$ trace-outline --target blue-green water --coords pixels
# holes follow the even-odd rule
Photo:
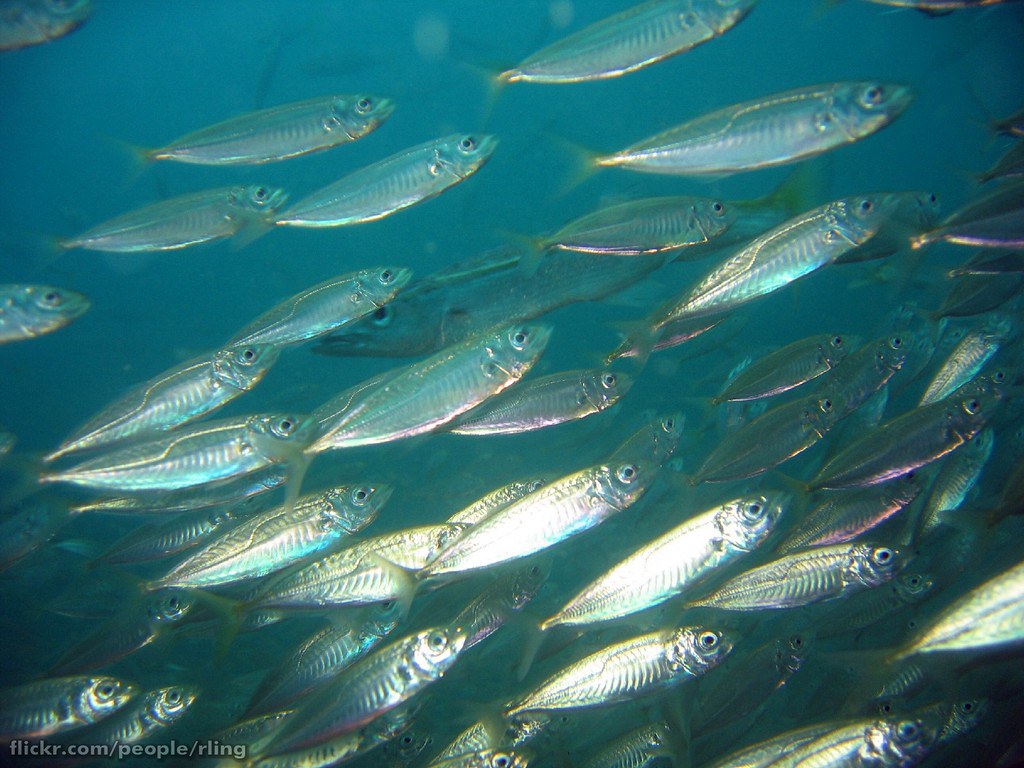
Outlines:
[[[767,2],[722,38],[634,74],[600,82],[560,86],[512,84],[491,100],[483,71],[508,67],[541,46],[623,7],[615,2],[328,2],[143,2],[100,0],[83,28],[48,44],[0,54],[0,282],[44,282],[83,291],[94,301],[89,313],[55,334],[0,348],[0,426],[18,435],[18,466],[2,477],[12,490],[23,485],[19,472],[125,389],[214,346],[279,300],[337,274],[376,264],[408,265],[420,277],[502,243],[504,231],[539,235],[610,202],[662,194],[700,194],[735,200],[765,196],[785,178],[788,169],[765,170],[707,182],[606,170],[573,186],[575,160],[561,139],[608,152],[718,107],[818,82],[874,78],[912,85],[916,101],[891,127],[829,155],[821,173],[820,202],[859,193],[916,189],[934,190],[949,213],[977,191],[972,175],[987,169],[1010,143],[990,136],[986,122],[1019,110],[1024,94],[1024,11],[1015,4],[933,18],[863,2]],[[392,483],[397,491],[370,533],[442,520],[466,502],[511,479],[539,474],[552,478],[601,460],[652,415],[682,409],[690,427],[677,454],[682,475],[695,471],[722,432],[707,403],[736,363],[812,333],[841,332],[875,336],[899,301],[934,309],[946,294],[945,270],[966,259],[970,250],[944,245],[926,250],[913,281],[903,281],[898,262],[887,270],[868,264],[826,270],[741,310],[747,325],[733,338],[655,354],[619,408],[580,423],[520,436],[469,438],[443,435],[325,455],[314,462],[303,488],[361,480]],[[121,256],[79,250],[51,257],[44,244],[150,202],[215,186],[256,182],[285,187],[295,201],[343,175],[407,147],[457,131],[497,133],[502,144],[481,172],[435,199],[372,224],[327,230],[280,229],[238,251],[227,241],[163,254]],[[238,113],[320,95],[359,91],[394,98],[397,111],[382,128],[353,145],[250,169],[158,164],[139,171],[121,143],[153,146]],[[317,623],[308,618],[240,638],[224,660],[215,660],[210,636],[148,650],[114,668],[145,687],[190,680],[206,691],[179,734],[203,738],[238,716],[264,670]],[[40,612],[47,600],[96,577],[80,556],[50,545],[4,575],[3,682],[20,683],[43,674],[62,649],[95,625]],[[723,486],[666,486],[618,520],[551,553],[552,576],[538,599],[538,616],[548,615],[592,577],[679,519],[769,480],[757,479]],[[601,629],[542,663],[523,684],[513,680],[508,663],[519,643],[499,635],[437,686],[414,728],[433,737],[433,753],[489,706],[513,697],[568,662],[623,634]],[[636,319],[710,270],[706,261],[668,266],[620,296],[551,313],[554,335],[536,373],[595,365],[616,340],[613,323]],[[310,411],[338,392],[396,364],[392,359],[322,357],[303,347],[286,350],[264,383],[220,412],[224,416],[273,410]],[[597,737],[640,722],[657,708],[649,704],[623,707],[624,715],[580,715],[558,746],[539,749],[535,764],[572,765],[599,746]],[[940,604],[1017,558],[1007,540],[1020,526],[1006,525]],[[474,592],[463,585],[419,601],[404,632],[452,617]],[[815,720],[833,701],[815,711],[798,695],[791,710],[768,710],[747,735],[754,739]],[[85,518],[65,527],[56,538],[105,545],[131,526],[124,518]],[[1004,749],[1011,743],[998,720],[1020,710],[1019,694],[999,690],[1005,700],[984,732]],[[1020,461],[1012,422],[1000,422],[994,465]],[[807,481],[821,458],[819,452],[783,469]],[[128,579],[89,599],[117,602],[134,588]],[[964,765],[962,745],[936,757],[936,764]],[[889,417],[913,405],[910,392],[890,402]],[[982,489],[980,506],[999,495],[996,478]]]

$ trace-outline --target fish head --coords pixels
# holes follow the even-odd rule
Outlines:
[[[833,427],[847,410],[842,395],[838,391],[830,393],[825,393],[807,398],[803,414],[803,427],[818,433],[819,437],[824,437],[825,433]]]
[[[519,610],[534,598],[545,582],[549,572],[548,568],[543,567],[539,564],[535,563],[517,570],[512,576],[511,588],[509,598],[509,603],[515,610]]]
[[[616,372],[609,370],[598,370],[589,372],[582,377],[579,404],[589,403],[596,409],[600,411],[614,404],[628,391],[632,384],[632,378],[623,372]]]
[[[233,188],[229,193],[229,203],[235,208],[245,213],[267,216],[276,212],[284,205],[288,198],[288,194],[284,189],[262,185],[250,185],[242,187]]]
[[[666,659],[673,672],[684,672],[697,678],[721,662],[732,649],[732,641],[721,632],[703,627],[683,627],[672,632],[666,649]]]
[[[900,550],[883,546],[870,546],[862,549],[854,559],[852,569],[851,577],[868,587],[878,586],[892,579],[898,572],[904,563],[904,559]]]
[[[96,677],[91,679],[82,692],[79,702],[81,711],[92,722],[104,718],[121,708],[136,695],[138,689],[134,685],[112,677]]]
[[[884,720],[877,722],[866,731],[865,738],[874,754],[887,756],[885,763],[895,765],[915,765],[920,762],[936,742],[941,724],[933,712],[921,716],[896,720]]]
[[[718,523],[723,538],[739,550],[749,551],[755,548],[771,534],[782,514],[786,500],[784,494],[778,492],[767,495],[756,495],[740,498],[723,505]]]
[[[641,460],[651,462],[657,465],[663,465],[673,454],[681,438],[685,421],[682,413],[676,412],[658,418],[643,427],[627,439],[614,453],[612,460],[637,461]]]
[[[948,709],[948,713],[942,726],[938,738],[940,743],[973,730],[985,717],[988,713],[991,705],[990,701],[986,699],[964,699],[953,703]]]
[[[893,589],[900,600],[907,604],[917,602],[930,592],[935,583],[926,573],[913,572],[900,575],[893,583]]]
[[[319,354],[337,356],[362,356],[397,357],[427,354],[435,351],[443,346],[441,325],[436,306],[432,307],[420,302],[416,303],[403,301],[404,293],[396,301],[384,304],[362,319],[336,332],[321,338],[314,349]]]
[[[970,440],[988,421],[998,406],[1000,401],[997,393],[990,391],[988,387],[979,387],[976,392],[971,392],[971,384],[979,382],[976,380],[964,386],[964,396],[957,401],[952,403],[947,410],[947,421],[949,426],[961,434],[965,439]]]
[[[323,505],[321,511],[324,522],[329,528],[350,533],[358,532],[374,521],[393,491],[393,487],[388,485],[372,486],[364,486],[331,488],[322,494],[321,498]]]
[[[167,624],[177,622],[186,616],[195,605],[183,590],[169,589],[151,595],[145,606],[146,617],[152,622],[159,624]]]
[[[830,115],[846,134],[853,139],[863,138],[886,126],[903,112],[913,100],[912,90],[904,84],[873,82],[842,83],[835,91],[830,108]]]
[[[702,21],[714,29],[718,35],[723,34],[746,17],[753,8],[757,0],[714,0],[714,2],[706,4],[701,10]]]
[[[393,113],[395,106],[393,100],[380,96],[368,94],[358,94],[354,96],[339,96],[332,100],[328,113],[324,117],[322,123],[324,130],[328,133],[340,132],[350,140],[356,140],[374,131]]]
[[[398,291],[408,284],[414,272],[409,268],[388,266],[372,270],[368,270],[357,280],[358,288],[353,293],[353,301],[358,301],[365,297],[379,308],[394,297]]]
[[[62,327],[88,310],[91,305],[91,300],[83,294],[72,290],[44,285],[32,285],[26,287],[25,303],[35,326],[39,327],[41,332],[52,330]]]
[[[884,195],[868,195],[844,199],[832,204],[829,218],[831,226],[830,235],[845,240],[852,246],[862,245],[872,239],[887,220],[889,213],[884,204]]]
[[[903,331],[897,331],[879,339],[874,342],[874,355],[873,359],[875,368],[881,375],[888,371],[894,373],[902,368],[907,359],[907,353],[908,347],[913,353],[915,345],[920,343],[922,337]]]
[[[821,362],[831,368],[837,364],[846,357],[851,347],[857,346],[861,343],[861,339],[856,337],[845,334],[834,334],[826,339],[819,345],[820,357]]]
[[[737,208],[720,200],[712,199],[695,198],[691,207],[691,228],[698,230],[704,235],[704,242],[714,239],[730,228],[737,218]]]
[[[656,466],[648,462],[628,462],[601,467],[597,480],[597,495],[612,507],[619,510],[624,509],[641,497],[650,486],[654,479]]]
[[[361,634],[371,635],[377,638],[381,638],[391,633],[396,628],[403,618],[404,608],[400,600],[391,600],[371,605],[368,610],[366,619],[361,628]]]
[[[213,374],[216,380],[242,391],[248,391],[260,382],[277,360],[279,355],[279,350],[275,345],[261,344],[243,344],[225,348],[215,353],[212,359]]]
[[[287,414],[265,414],[250,417],[246,425],[251,438],[251,444],[265,456],[275,461],[284,461],[292,457],[295,452],[300,451],[313,440],[317,432],[318,422],[312,417],[307,415]]]
[[[460,628],[433,628],[422,632],[417,635],[413,650],[412,661],[415,668],[430,679],[440,678],[454,664],[467,639],[466,633]]]
[[[552,327],[546,324],[520,324],[500,331],[484,345],[481,365],[486,376],[507,376],[514,380],[521,378],[533,365],[544,351],[550,338]]]
[[[195,701],[198,695],[198,688],[191,686],[171,686],[152,692],[150,709],[151,714],[157,722],[166,723],[172,722],[182,716]]]
[[[445,139],[437,143],[435,159],[437,166],[460,179],[464,179],[481,168],[490,158],[499,143],[497,137],[491,134],[462,134]]]

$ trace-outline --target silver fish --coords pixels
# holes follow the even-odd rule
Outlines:
[[[416,204],[433,198],[452,186],[464,181],[486,164],[498,143],[497,137],[487,134],[476,135],[456,134],[418,145],[357,171],[301,200],[277,216],[275,223],[281,226],[314,227],[333,227],[374,221]]]
[[[58,39],[70,33],[82,25],[88,18],[92,9],[92,0],[8,0],[0,6],[0,50],[13,50]]]
[[[352,323],[384,306],[408,283],[412,276],[412,270],[398,267],[377,267],[346,274],[312,287],[284,301],[257,318],[236,334],[228,344],[272,344],[279,347],[306,341],[337,330]]]
[[[194,687],[172,686],[150,691],[140,696],[129,706],[82,736],[82,741],[91,744],[127,745],[142,742],[162,730],[169,728],[186,715],[198,696],[198,689]]]
[[[446,522],[450,524],[456,524],[473,525],[500,508],[503,508],[545,485],[547,481],[541,478],[524,481],[516,481],[493,490],[471,504],[450,516]]]
[[[747,16],[757,0],[648,0],[590,25],[544,48],[498,76],[498,82],[565,83],[593,81],[627,74],[688,50],[723,34]]]
[[[1024,248],[1024,182],[1013,180],[990,193],[968,203],[945,219],[939,226],[912,239],[911,246],[916,249],[940,241],[963,245],[971,245],[992,248]]]
[[[943,522],[947,514],[957,510],[977,483],[991,455],[994,444],[994,434],[991,428],[985,428],[962,450],[955,453],[943,464],[932,484],[932,488],[921,514],[918,529],[918,536],[927,535]]]
[[[70,677],[46,679],[11,688],[0,689],[0,739],[7,741],[23,738],[34,739],[43,738],[101,721],[124,707],[138,691],[133,685],[112,677]]]
[[[992,317],[983,327],[968,332],[950,354],[930,382],[919,402],[919,406],[924,406],[938,401],[949,396],[964,384],[974,378],[1008,340],[1014,331],[1013,324],[1009,318],[1004,316]]]
[[[627,640],[607,647],[570,665],[548,679],[533,691],[508,705],[505,718],[513,718],[525,713],[602,706],[638,697],[648,692],[699,678],[722,661],[732,648],[732,642],[723,633],[700,627],[683,627],[659,631]]]
[[[899,720],[858,721],[846,724],[837,721],[825,733],[810,741],[800,744],[770,764],[774,768],[795,768],[817,764],[834,768],[859,768],[863,766],[877,766],[881,768],[910,768],[923,760],[934,746],[940,725],[934,717]]]
[[[277,106],[240,115],[185,135],[159,148],[143,151],[147,160],[164,160],[203,165],[239,165],[258,164],[282,160],[330,148],[359,139],[377,129],[393,113],[394,105],[390,98],[365,94],[325,96]]]
[[[91,306],[91,300],[80,292],[44,285],[18,284],[0,284],[0,344],[33,338],[58,330],[84,314]]]
[[[841,544],[814,548],[786,556],[748,571],[728,581],[707,597],[691,602],[691,606],[708,606],[741,611],[791,608],[841,598],[867,588],[877,587],[893,578],[903,563],[899,550],[862,544]]]
[[[714,572],[754,549],[770,535],[783,511],[783,504],[774,494],[772,499],[762,496],[743,498],[724,503],[687,521],[642,547],[613,567],[586,587],[555,614],[540,624],[542,630],[559,625],[580,625],[620,618],[656,605],[691,588]]]
[[[278,414],[264,414],[210,422],[183,429],[169,436],[112,451],[65,470],[42,475],[41,482],[64,482],[84,487],[134,492],[152,490],[174,490],[188,488],[249,474],[276,464],[293,465],[314,434],[316,423],[310,417]]]
[[[673,733],[666,722],[656,722],[636,728],[607,744],[583,764],[583,768],[645,768],[661,757],[673,757],[671,746]]]
[[[340,448],[386,442],[429,432],[445,425],[463,413],[515,383],[530,369],[546,348],[551,329],[548,325],[528,324],[492,330],[446,349],[425,360],[375,378],[344,392],[316,410],[313,417],[319,425],[319,435],[307,450],[312,454]]]
[[[145,562],[177,554],[203,543],[216,534],[237,523],[239,518],[232,509],[218,507],[211,510],[200,510],[175,516],[169,520],[146,524],[135,529],[118,540],[96,559],[97,562],[120,564]]]
[[[814,156],[870,135],[887,125],[906,109],[912,99],[911,91],[904,85],[875,82],[839,82],[800,88],[731,106],[702,116],[619,151],[596,158],[596,165],[621,167],[640,172],[680,175],[721,175],[775,166]]]
[[[838,334],[827,334],[808,337],[792,343],[767,355],[745,369],[738,375],[711,401],[716,404],[725,401],[744,401],[774,396],[795,388],[826,373],[837,365],[846,355],[848,349],[856,343],[854,339]]]
[[[220,188],[176,197],[135,210],[104,222],[76,236],[60,242],[64,249],[80,248],[109,252],[132,253],[175,250],[236,235],[245,228],[256,228],[275,214],[288,197],[282,189],[258,185]]]
[[[78,429],[55,450],[43,459],[48,462],[74,452],[101,447],[139,435],[168,431],[189,423],[225,405],[257,385],[277,361],[279,351],[271,345],[228,346],[209,355],[193,359],[133,388],[109,405]]]
[[[564,372],[525,382],[498,397],[488,400],[457,418],[447,430],[452,433],[466,435],[515,434],[577,420],[596,414],[616,404],[632,385],[632,378],[626,374],[608,370],[594,369]]]

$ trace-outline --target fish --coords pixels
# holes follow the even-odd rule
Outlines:
[[[452,524],[473,525],[488,516],[493,512],[541,488],[547,481],[543,478],[535,478],[524,481],[515,481],[490,491],[482,497],[450,516],[446,522]]]
[[[244,230],[255,233],[286,201],[288,195],[283,189],[260,185],[250,185],[219,188],[183,195],[146,206],[106,221],[78,235],[61,241],[60,246],[66,250],[75,248],[118,253],[162,252],[181,249],[238,235]]]
[[[898,549],[861,543],[845,544],[819,546],[784,556],[767,564],[752,569],[726,582],[708,596],[690,602],[690,606],[708,606],[726,610],[749,611],[769,609],[786,609],[842,598],[863,590],[879,586],[892,579],[898,573],[904,559]]]
[[[943,464],[935,478],[918,522],[918,536],[924,536],[931,532],[961,507],[968,495],[978,482],[990,458],[994,444],[994,434],[991,427],[986,427],[962,450],[955,453]]]
[[[972,273],[956,274],[954,284],[944,299],[941,305],[933,314],[940,318],[973,316],[999,308],[1019,294],[1024,286],[1024,274],[1011,272]]]
[[[467,637],[463,648],[464,652],[484,641],[509,621],[512,615],[521,611],[536,595],[543,585],[547,574],[543,569],[536,565],[531,565],[513,571],[495,581],[468,604],[453,620],[453,625],[463,629]]]
[[[1024,143],[1016,142],[999,159],[991,168],[978,176],[978,182],[983,184],[996,179],[1024,176]]]
[[[910,240],[937,225],[941,208],[937,195],[929,191],[888,192],[884,197],[887,201],[882,221],[874,237],[837,258],[835,264],[857,263],[887,258],[903,251],[910,250]]]
[[[628,374],[604,369],[592,369],[563,372],[525,382],[459,416],[446,431],[462,435],[516,434],[585,418],[601,412],[615,405],[629,390],[633,380]]]
[[[130,745],[142,742],[159,732],[172,726],[185,716],[198,697],[198,688],[191,686],[170,686],[149,691],[139,696],[135,702],[87,733],[88,744]],[[83,743],[87,739],[83,733]]]
[[[497,79],[499,83],[525,82],[551,84],[586,82],[620,76],[640,69],[686,51],[720,36],[744,19],[754,7],[756,0],[729,0],[725,2],[712,2],[708,0],[648,0],[600,20],[536,52],[511,69],[502,72]]]
[[[733,648],[733,641],[722,632],[697,626],[687,626],[657,631],[608,646],[568,666],[549,678],[534,690],[509,704],[505,711],[505,719],[514,719],[525,713],[604,706],[637,697],[655,690],[698,679],[719,664]]]
[[[821,334],[802,339],[772,352],[746,368],[737,376],[712,400],[713,404],[729,401],[745,401],[774,396],[793,389],[824,374],[835,367],[846,355],[848,349],[856,344],[856,340],[842,334]]]
[[[33,284],[2,284],[0,288],[0,344],[35,338],[63,328],[88,311],[92,302],[87,296],[77,291],[45,285]]]
[[[675,735],[667,723],[662,721],[641,726],[609,742],[583,764],[583,768],[644,768],[661,757],[672,757],[671,743]]]
[[[203,543],[226,528],[239,522],[241,515],[231,508],[215,507],[208,510],[200,510],[176,515],[168,520],[144,524],[117,540],[96,559],[97,563],[121,564],[145,562],[178,554]]]
[[[599,167],[616,167],[647,173],[679,175],[724,175],[776,166],[812,157],[871,135],[896,119],[912,103],[912,92],[906,85],[880,82],[836,82],[795,89],[720,109],[665,131],[619,151],[598,157],[593,161]]]
[[[879,588],[856,594],[837,606],[836,621],[829,622],[821,634],[826,637],[851,632],[856,632],[876,624],[898,613],[903,613],[915,604],[928,598],[936,584],[935,580],[926,574],[918,572],[906,572],[898,575],[887,584]]]
[[[614,566],[588,585],[553,615],[540,624],[541,631],[560,625],[583,625],[620,618],[657,605],[692,588],[715,572],[734,562],[758,547],[773,531],[784,510],[784,500],[778,493],[734,499],[695,516],[645,545]]]
[[[431,354],[449,345],[458,343],[493,326],[530,320],[557,308],[578,302],[596,300],[628,287],[662,266],[666,257],[659,254],[626,259],[610,259],[602,256],[571,251],[551,251],[543,256],[532,272],[524,267],[527,255],[505,251],[459,263],[414,282],[390,303],[341,331],[321,338],[313,351],[323,355],[398,357]]]
[[[393,113],[395,106],[390,98],[370,94],[324,96],[281,105],[240,115],[185,135],[161,147],[142,151],[142,156],[149,161],[165,160],[191,164],[222,166],[261,164],[283,160],[331,148],[360,139],[379,128]]]
[[[939,725],[934,719],[915,718],[896,721],[891,720],[857,721],[846,724],[837,721],[823,734],[792,749],[770,764],[775,768],[793,768],[817,763],[837,767],[869,765],[910,767],[919,764],[929,753],[937,740]]]
[[[1024,636],[1024,562],[1009,568],[972,589],[948,605],[894,657],[900,659],[916,655],[948,651],[984,652],[1004,646],[1019,643]]]
[[[1016,251],[994,252],[983,249],[978,251],[962,265],[953,269],[948,273],[950,277],[955,277],[972,274],[1009,274],[1024,273],[1024,254]]]
[[[553,234],[540,238],[537,245],[544,250],[558,249],[613,256],[631,256],[661,253],[710,243],[727,230],[736,219],[737,213],[733,206],[709,198],[674,196],[639,199],[607,207],[572,221]],[[686,258],[682,253],[676,258]]]
[[[517,382],[534,364],[545,350],[552,328],[545,324],[525,324],[495,329],[445,349],[425,360],[374,378],[340,394],[316,410],[313,417],[318,426],[318,435],[306,451],[312,454],[348,447],[380,443],[414,436],[441,428],[462,414]]]
[[[230,346],[179,365],[131,389],[81,426],[56,449],[44,457],[44,461],[51,462],[72,453],[100,448],[131,438],[169,431],[189,423],[218,409],[255,387],[267,374],[278,359],[278,348],[262,344],[247,344],[239,346]]]
[[[969,202],[945,219],[936,227],[911,239],[911,248],[918,249],[940,241],[961,245],[968,245],[990,248],[1024,248],[1024,181],[1011,181],[976,199]]]
[[[0,574],[29,555],[41,549],[70,519],[70,511],[65,503],[60,503],[50,499],[34,498],[26,501],[16,509],[6,511],[3,519],[0,523]]]
[[[6,0],[0,7],[0,50],[14,50],[55,40],[65,36],[77,29],[88,20],[92,10],[92,0]]]
[[[981,327],[968,332],[956,346],[930,381],[919,402],[919,406],[925,406],[943,399],[949,396],[962,386],[974,378],[1015,332],[1013,324],[1009,318],[1004,316],[993,316]]]
[[[42,739],[96,723],[114,714],[130,702],[137,692],[137,688],[128,682],[110,676],[71,676],[45,679],[0,690],[0,740],[9,741],[16,739]]]
[[[311,340],[344,327],[375,311],[389,302],[412,278],[412,270],[399,267],[377,267],[346,274],[321,283],[285,300],[254,320],[237,333],[227,344],[234,346],[271,344],[278,348]]]
[[[70,468],[41,475],[40,481],[45,483],[62,482],[88,488],[126,492],[179,490],[240,477],[279,464],[292,466],[314,434],[316,423],[310,417],[285,414],[261,414],[208,422],[179,430],[171,435],[108,452]]]
[[[347,536],[357,533],[373,521],[392,494],[391,486],[361,486],[336,486],[308,495],[239,523],[171,569],[166,575],[148,583],[146,588],[155,589],[168,587],[205,588],[258,578],[335,546]]]
[[[498,144],[498,138],[489,134],[454,134],[415,146],[355,172],[299,201],[276,216],[274,223],[279,226],[322,228],[357,224],[378,220],[410,206],[432,199],[451,187],[469,178],[487,163]]]

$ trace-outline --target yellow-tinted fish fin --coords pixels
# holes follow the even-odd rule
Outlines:
[[[274,223],[262,218],[255,218],[246,222],[232,237],[230,241],[230,249],[233,251],[238,251],[260,238],[269,231],[275,228]]]
[[[155,155],[159,150],[149,147],[141,146],[111,135],[101,134],[101,138],[129,160],[129,170],[124,187],[128,188],[134,185],[150,166],[157,161]]]
[[[565,153],[569,162],[569,173],[567,179],[556,191],[556,197],[563,197],[582,184],[597,172],[601,166],[597,162],[600,153],[581,144],[565,137],[547,130],[541,132]]]

